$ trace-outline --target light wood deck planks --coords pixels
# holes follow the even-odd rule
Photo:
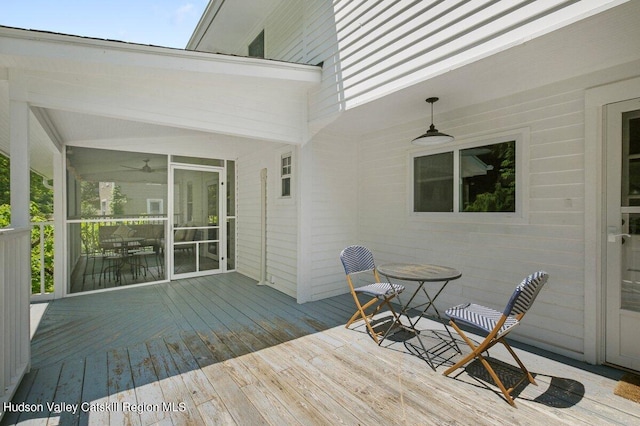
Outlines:
[[[536,424],[640,424],[640,405],[613,395],[613,389],[622,372],[603,367],[595,367],[514,345],[520,356],[535,374],[539,387],[529,385],[519,391],[514,409],[502,399],[496,387],[483,381],[483,372],[472,365],[450,378],[442,376],[443,365],[435,373],[424,360],[412,353],[410,342],[390,338],[379,348],[360,325],[348,330],[343,325],[355,309],[349,295],[298,305],[292,298],[235,273],[57,300],[50,304],[32,341],[33,366],[16,393],[13,403],[45,404],[42,411],[6,413],[1,425],[25,424],[96,425],[117,424],[150,425],[310,425],[359,424],[363,425]],[[84,404],[85,410],[52,412],[45,403]],[[510,361],[506,352],[496,348],[491,351],[492,362]],[[419,328],[441,330],[443,325],[423,319]],[[451,362],[446,353],[435,361],[444,365]]]

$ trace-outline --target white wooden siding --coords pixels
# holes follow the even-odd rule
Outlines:
[[[313,208],[312,229],[312,248],[311,277],[312,281],[311,300],[316,300],[344,293],[347,289],[344,273],[338,255],[345,246],[359,243],[357,236],[358,225],[357,220],[359,190],[357,140],[350,140],[334,136],[328,137],[319,137],[313,140],[313,192],[310,196]]]
[[[584,0],[578,1],[556,0],[506,0],[497,2],[488,0],[471,1],[451,0],[439,2],[411,1],[382,1],[310,0],[304,2],[284,1],[265,19],[266,56],[275,59],[313,64],[324,62],[322,86],[314,95],[310,113],[311,119],[321,119],[433,77],[541,35],[620,2],[615,0]]]
[[[280,187],[279,158],[283,150],[295,150],[295,146],[283,148],[282,145],[264,144],[238,158],[238,213],[237,217],[238,237],[237,271],[259,281],[261,274],[261,242],[260,171],[266,167],[268,172],[267,201],[267,280],[274,281],[270,285],[288,295],[296,298],[297,288],[297,206],[294,199],[284,203],[278,199],[278,191]],[[294,180],[297,166],[294,162]]]
[[[439,127],[456,136],[457,143],[527,129],[526,145],[519,145],[518,149],[526,149],[524,168],[526,189],[522,217],[507,219],[467,215],[417,215],[412,213],[409,201],[412,188],[409,175],[410,154],[423,149],[410,144],[411,139],[424,131],[424,121],[401,124],[383,131],[350,138],[322,132],[313,139],[313,190],[310,196],[313,206],[313,232],[311,238],[312,298],[316,299],[345,292],[344,273],[338,259],[339,250],[350,244],[364,244],[372,250],[378,264],[395,261],[418,261],[455,266],[461,270],[463,277],[450,285],[437,302],[440,310],[469,300],[499,309],[503,308],[516,285],[528,274],[541,269],[548,271],[552,277],[522,326],[513,336],[577,359],[584,359],[585,283],[585,176],[596,171],[585,169],[584,90],[624,77],[616,71],[610,73],[594,73],[492,101],[452,111],[438,118]],[[634,73],[633,69],[625,67],[626,73]]]
[[[524,219],[488,221],[450,217],[411,214],[407,202],[411,189],[407,177],[409,152],[417,149],[410,144],[411,136],[422,132],[423,123],[397,127],[382,133],[366,135],[360,145],[360,173],[359,234],[361,241],[373,250],[378,261],[415,261],[449,265],[460,269],[464,277],[452,283],[441,296],[438,305],[441,309],[469,300],[496,308],[502,308],[516,285],[528,274],[540,269],[547,270],[551,276],[550,284],[543,290],[526,324],[517,332],[522,336],[576,357],[583,353],[584,289],[584,135],[583,90],[564,84],[452,112],[437,123],[462,142],[467,137],[495,134],[526,127],[529,131],[527,187],[529,196],[525,201],[525,215]]]

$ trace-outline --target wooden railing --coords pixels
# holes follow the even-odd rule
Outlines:
[[[30,362],[30,327],[29,318],[31,283],[30,256],[30,242],[31,228],[21,229],[0,229],[0,420],[4,414],[4,406],[12,397],[22,378],[29,368]]]

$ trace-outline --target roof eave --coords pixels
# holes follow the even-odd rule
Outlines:
[[[0,26],[0,67],[2,56],[24,57],[80,61],[100,65],[138,66],[172,71],[206,73],[285,80],[299,83],[318,84],[321,80],[321,68],[313,66],[256,58],[191,51],[179,49],[84,37]]]

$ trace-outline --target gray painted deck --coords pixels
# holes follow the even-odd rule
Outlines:
[[[517,352],[535,375],[539,386],[528,385],[517,392],[516,409],[504,402],[495,386],[486,382],[482,371],[473,364],[455,377],[443,377],[442,371],[452,360],[446,351],[436,357],[437,371],[433,371],[414,351],[410,341],[402,341],[401,336],[378,347],[360,325],[347,331],[343,325],[354,310],[348,295],[300,305],[287,296],[235,273],[61,299],[50,303],[32,341],[32,370],[24,379],[14,399],[15,404],[25,402],[44,409],[31,412],[7,412],[2,425],[19,424],[177,424],[184,425],[217,424],[259,425],[390,424],[450,425],[455,424],[640,424],[640,405],[614,395],[613,389],[622,372],[604,367],[594,367],[516,345]],[[74,414],[71,406],[51,411],[46,403],[86,405]],[[492,362],[497,365],[508,357],[497,348],[491,350]],[[442,330],[441,324],[422,319],[420,329]],[[508,379],[512,369],[504,367],[500,374]]]

